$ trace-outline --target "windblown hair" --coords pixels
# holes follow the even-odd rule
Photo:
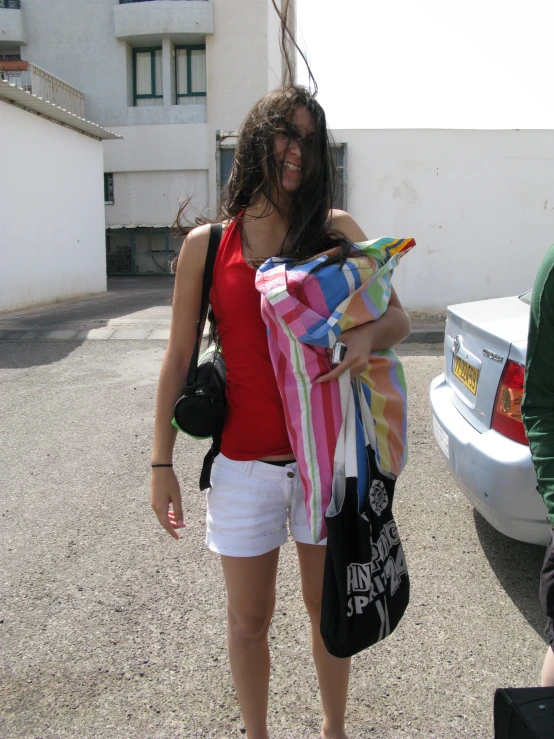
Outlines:
[[[289,257],[297,261],[304,261],[334,246],[339,246],[344,259],[352,246],[344,236],[331,228],[329,217],[336,185],[336,177],[330,138],[323,109],[308,89],[297,84],[270,92],[254,105],[239,130],[230,179],[222,192],[219,209],[215,221],[238,218],[246,208],[260,198],[268,203],[258,217],[262,218],[274,210],[281,212],[289,226],[279,255]],[[278,162],[274,154],[274,139],[276,134],[285,135],[289,140],[296,139],[302,151],[303,176],[299,188],[287,196],[286,209],[279,187],[282,175],[282,163]],[[311,115],[314,133],[302,138],[292,125],[292,117],[297,106],[303,106]],[[191,229],[181,222],[188,203],[181,204],[176,223],[177,230],[182,234]],[[248,245],[243,232],[243,241],[248,250]]]
[[[254,105],[246,117],[239,131],[230,179],[221,194],[220,205],[214,222],[237,218],[246,253],[249,247],[239,216],[249,206],[259,199],[266,200],[267,205],[257,217],[264,217],[274,210],[280,212],[289,227],[278,254],[301,262],[333,247],[339,247],[339,255],[334,261],[344,262],[353,245],[344,236],[331,227],[330,212],[336,190],[336,173],[332,153],[332,144],[323,109],[316,99],[317,86],[304,52],[300,49],[290,29],[289,16],[290,0],[271,1],[280,20],[280,45],[284,66],[282,87],[266,95]],[[279,186],[282,178],[282,163],[278,162],[274,154],[274,140],[276,134],[286,135],[291,140],[296,139],[302,150],[303,175],[299,189],[286,197],[286,206]],[[298,107],[303,107],[310,113],[314,129],[314,135],[301,137],[292,125],[293,114]],[[294,83],[293,52],[295,48],[307,67],[311,90]],[[176,232],[184,236],[192,229],[184,218],[190,200],[180,206],[174,226]],[[196,222],[207,222],[204,218]]]

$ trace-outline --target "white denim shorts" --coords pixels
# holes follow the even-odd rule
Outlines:
[[[295,461],[283,467],[256,461],[233,461],[220,453],[214,461],[211,473],[211,485],[207,493],[206,544],[213,551],[222,555],[238,557],[249,557],[262,555],[284,544],[288,539],[287,519],[293,539],[300,543],[313,544],[304,502],[304,491]],[[324,545],[326,540],[319,543]]]

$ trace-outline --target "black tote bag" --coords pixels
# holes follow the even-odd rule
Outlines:
[[[347,371],[339,378],[343,423],[337,445],[333,482],[332,500],[325,515],[328,533],[322,599],[321,634],[328,652],[337,657],[349,657],[387,637],[396,628],[404,613],[409,601],[410,584],[404,554],[392,512],[395,478],[382,473],[377,466],[375,455],[375,433],[373,419],[359,380],[351,382]],[[360,513],[358,499],[358,474],[356,452],[356,405],[361,418],[369,467],[369,488],[364,508]]]

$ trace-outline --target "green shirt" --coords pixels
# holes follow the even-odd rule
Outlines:
[[[554,527],[554,244],[547,253],[539,269],[533,288],[531,305],[522,414],[529,442],[539,488],[547,508],[548,518]]]

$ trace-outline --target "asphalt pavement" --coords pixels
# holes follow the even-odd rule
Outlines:
[[[218,558],[203,546],[205,501],[196,484],[206,443],[179,436],[175,464],[182,484],[187,528],[176,543],[159,527],[149,506],[149,464],[156,383],[167,335],[170,306],[171,286],[169,280],[113,280],[109,294],[0,316],[0,409],[2,421],[0,480],[0,550],[3,564],[0,585],[0,737],[34,739],[231,738],[244,736],[225,651],[225,597]],[[442,345],[410,342],[400,347],[409,387],[409,462],[397,485],[395,513],[405,548],[412,585],[411,605],[396,632],[384,642],[354,658],[347,721],[349,739],[379,739],[492,737],[492,699],[496,687],[537,685],[545,647],[537,584],[544,550],[501,537],[475,512],[452,480],[437,451],[430,426],[427,395],[430,380],[442,371]],[[318,693],[311,659],[308,625],[301,600],[294,546],[289,542],[281,551],[277,605],[270,633],[272,660],[269,715],[272,739],[318,739]]]
[[[88,340],[168,340],[169,334],[173,277],[129,277],[109,279],[106,293],[78,300],[63,301],[52,305],[8,313],[0,313],[0,341],[35,340],[81,341]],[[444,320],[423,320],[413,319],[409,343],[443,343]]]

